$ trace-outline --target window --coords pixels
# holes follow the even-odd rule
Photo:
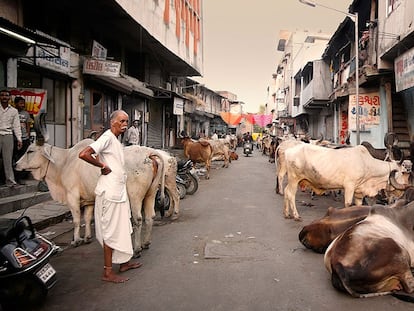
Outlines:
[[[387,0],[387,16],[388,16],[400,5],[401,1],[402,0]]]

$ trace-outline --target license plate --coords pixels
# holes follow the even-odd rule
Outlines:
[[[40,269],[36,274],[36,275],[42,282],[46,284],[48,280],[49,280],[56,274],[56,270],[48,263]]]

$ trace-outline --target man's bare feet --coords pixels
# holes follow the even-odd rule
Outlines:
[[[142,263],[136,262],[130,262],[129,260],[129,262],[121,264],[119,270],[120,272],[124,272],[132,269],[136,269],[141,267],[142,265]]]
[[[104,274],[102,278],[103,282],[104,281],[115,283],[123,283],[129,280],[130,279],[126,277],[122,277],[116,274],[112,271],[112,267],[104,267]]]

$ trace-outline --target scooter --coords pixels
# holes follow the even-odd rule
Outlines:
[[[177,173],[179,177],[180,177],[184,180],[186,187],[187,192],[186,193],[190,195],[194,194],[198,189],[198,176],[195,171],[193,167],[193,162],[189,159],[187,160],[182,160],[178,161],[177,166]]]
[[[246,156],[247,158],[251,153],[252,155],[253,145],[250,141],[246,141],[243,146],[243,152]]]
[[[39,306],[43,304],[46,299],[48,292],[57,282],[56,271],[49,262],[49,258],[59,250],[59,247],[36,232],[29,216],[22,216],[16,220],[12,219],[0,219],[0,304],[4,310],[17,310],[30,309],[34,306]]]

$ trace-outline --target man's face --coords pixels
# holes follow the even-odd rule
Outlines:
[[[25,101],[23,100],[21,100],[16,103],[16,108],[20,111],[25,109]]]
[[[0,101],[2,105],[7,105],[9,103],[10,99],[10,93],[8,92],[3,92],[5,91],[1,92],[0,93]]]
[[[128,115],[125,113],[121,112],[115,117],[111,125],[112,130],[113,132],[116,136],[119,135],[127,130],[128,126]]]

